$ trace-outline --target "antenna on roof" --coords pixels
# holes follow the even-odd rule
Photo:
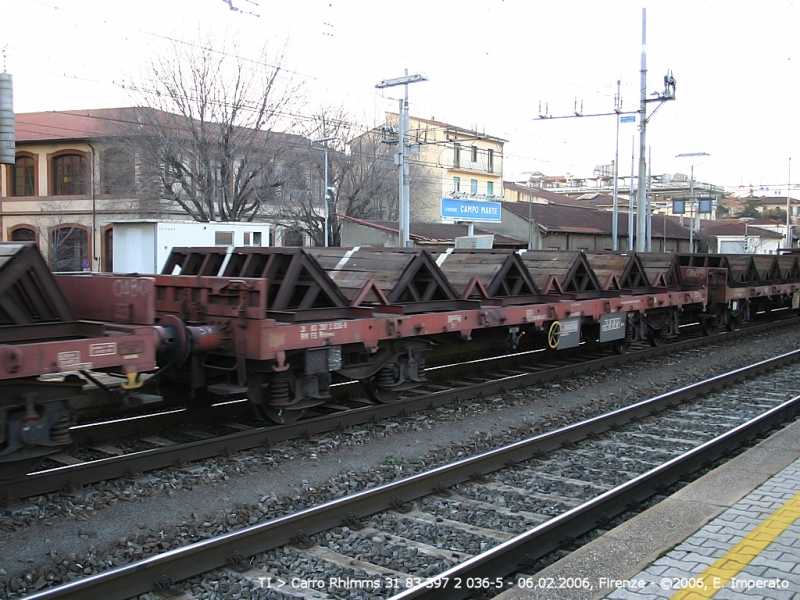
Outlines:
[[[542,112],[541,101],[539,101],[539,118],[543,119],[550,118],[549,111],[549,103],[545,103],[545,109],[544,113]]]

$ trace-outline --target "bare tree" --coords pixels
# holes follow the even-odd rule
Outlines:
[[[138,87],[138,125],[121,132],[121,139],[127,140],[138,161],[139,186],[147,201],[179,207],[197,221],[232,221],[253,220],[275,195],[275,188],[284,185],[282,164],[285,154],[300,142],[299,137],[275,132],[287,110],[300,102],[299,88],[283,68],[283,54],[272,57],[265,46],[256,60],[241,58],[237,44],[225,44],[221,50],[214,49],[210,38],[196,44],[174,43],[171,55],[156,58],[148,67],[153,80]]]
[[[364,130],[343,107],[323,106],[307,122],[305,136],[311,140],[328,140],[317,144],[309,144],[303,157],[297,152],[293,183],[283,194],[280,211],[285,226],[305,230],[318,246],[324,243],[325,202],[328,202],[328,237],[330,245],[339,245],[341,241],[339,215],[368,219],[388,219],[393,206],[396,215],[397,196],[396,171],[392,161],[392,147],[382,142],[382,134]],[[327,187],[325,179],[325,153],[326,147],[328,158]]]
[[[71,202],[59,201],[41,203],[41,212],[32,214],[30,218],[35,228],[35,235],[40,241],[40,246],[53,272],[81,271],[85,261],[89,260],[89,232],[76,221],[80,219],[80,213]]]

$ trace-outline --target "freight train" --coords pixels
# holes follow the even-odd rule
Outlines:
[[[636,339],[659,345],[678,334],[681,324],[696,322],[707,335],[721,328],[733,329],[756,313],[797,307],[800,269],[796,255],[625,254],[604,252],[370,248],[174,248],[161,274],[52,274],[33,243],[2,243],[0,255],[0,478],[16,477],[71,442],[69,399],[81,394],[88,382],[98,385],[120,403],[135,408],[162,401],[170,386],[179,391],[179,402],[188,406],[226,397],[247,397],[260,417],[268,422],[289,423],[330,400],[334,378],[360,381],[371,399],[388,404],[424,381],[426,360],[469,349],[493,352],[541,347],[559,350],[593,342],[623,353]]]

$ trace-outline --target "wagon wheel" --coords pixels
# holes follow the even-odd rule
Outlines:
[[[289,424],[294,422],[301,418],[306,412],[305,408],[296,409],[284,408],[278,408],[270,406],[259,405],[255,405],[255,410],[260,419],[278,424]]]
[[[559,321],[554,321],[551,325],[548,331],[548,344],[549,348],[554,349],[558,347],[560,341],[561,333],[561,325]]]
[[[668,332],[668,328],[665,326],[657,330],[649,330],[647,336],[648,341],[651,347],[660,347],[666,344]]]
[[[265,373],[256,373],[249,378],[248,385],[248,398],[253,405],[255,413],[262,421],[280,424],[287,424],[297,421],[305,412],[307,405],[290,405],[286,406],[276,405],[275,400],[287,402],[290,392],[288,380],[271,378]]]
[[[701,331],[704,336],[711,336],[717,331],[721,323],[721,315],[717,307],[713,305],[706,316],[701,316],[700,321]]]
[[[623,338],[624,339],[612,340],[611,345],[612,350],[615,354],[622,355],[627,353],[631,346],[631,341],[627,339]]]
[[[376,374],[368,378],[360,380],[368,397],[376,402],[384,404],[390,404],[396,402],[402,394],[402,390],[389,388],[394,385],[397,379],[394,369],[389,366],[385,366]]]
[[[666,312],[660,312],[649,317],[647,321],[647,339],[651,347],[659,347],[665,345],[670,331],[669,324],[669,314]]]

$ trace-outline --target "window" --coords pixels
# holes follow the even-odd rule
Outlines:
[[[460,167],[460,151],[461,147],[460,144],[456,143],[454,145],[454,149],[453,166],[456,167]]]
[[[244,232],[244,240],[243,245],[248,246],[261,246],[261,238],[262,240],[261,232]]]
[[[456,192],[460,192],[460,177],[454,177],[453,180],[453,191]]]
[[[233,246],[233,232],[216,231],[215,234],[215,245],[220,246]]]
[[[10,240],[18,242],[32,241],[36,241],[36,234],[34,230],[30,228],[24,227],[20,227],[10,232]]]
[[[487,182],[487,195],[488,197],[492,197],[494,195],[493,192],[493,182]]]
[[[115,148],[111,148],[102,153],[101,173],[102,179],[102,189],[104,194],[123,194],[131,192],[134,186],[135,172],[134,159],[130,153]]]
[[[294,247],[303,246],[303,232],[299,230],[288,230],[284,232],[283,241],[283,245],[288,247],[290,246]]]
[[[103,233],[103,245],[104,249],[103,264],[103,271],[108,272],[113,272],[113,226],[109,226]]]
[[[65,225],[53,229],[51,233],[50,247],[51,265],[54,272],[80,271],[89,268],[88,241],[87,231],[76,225]]]
[[[471,162],[475,163],[478,159],[477,158],[477,150],[478,150],[476,146],[472,146],[471,149]]]
[[[478,183],[476,179],[472,179],[470,180],[471,188],[471,194],[477,194],[478,187]]]
[[[494,153],[493,149],[489,149],[487,155],[487,169],[490,173],[494,172]]]
[[[53,195],[81,195],[86,193],[86,183],[87,175],[86,160],[84,156],[75,154],[67,154],[53,158]]]
[[[35,192],[34,180],[35,174],[34,158],[21,156],[16,158],[15,166],[13,166],[12,185],[11,191],[13,196],[33,196]]]

